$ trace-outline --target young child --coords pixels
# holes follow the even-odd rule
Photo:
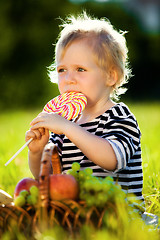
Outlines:
[[[58,146],[59,153],[62,163],[63,173],[70,169],[73,162],[79,162],[82,170],[87,167],[92,167],[94,176],[104,177],[110,175],[121,185],[125,192],[130,193],[134,193],[138,199],[143,201],[142,190],[143,180],[140,138],[141,134],[135,117],[124,103],[117,103],[112,100],[115,99],[124,92],[121,85],[125,84],[131,75],[131,72],[128,66],[126,40],[125,42],[124,33],[116,31],[108,20],[104,19],[99,20],[89,17],[85,13],[77,18],[71,17],[65,22],[56,45],[55,54],[55,64],[51,66],[51,78],[55,70],[58,75],[58,86],[61,94],[67,92],[73,91],[83,93],[87,99],[87,106],[79,118],[72,121],[67,120],[55,113],[40,113],[31,123],[31,128],[26,134],[26,141],[33,136],[34,140],[29,145],[29,165],[34,177],[38,179],[40,167],[40,161],[43,150],[49,139]],[[49,130],[51,134],[49,137]]]

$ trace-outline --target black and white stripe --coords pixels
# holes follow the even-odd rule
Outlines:
[[[141,134],[136,120],[134,116],[130,111],[127,106],[123,103],[119,103],[114,106],[103,114],[92,121],[81,125],[81,126],[91,133],[101,137],[105,139],[110,143],[113,148],[117,158],[117,167],[115,171],[108,171],[100,167],[89,160],[87,158],[66,136],[62,135],[57,135],[52,133],[50,140],[55,143],[58,147],[59,153],[61,158],[63,170],[65,172],[71,168],[72,163],[76,161],[80,163],[82,169],[90,166],[93,170],[93,175],[100,177],[112,176],[116,182],[117,182],[121,185],[125,192],[129,193],[133,193],[139,198],[137,199],[143,200],[142,192],[143,182],[142,162],[141,155],[141,147],[140,140]],[[94,148],[93,151],[97,151]]]

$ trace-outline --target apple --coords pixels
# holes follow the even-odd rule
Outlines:
[[[78,183],[75,178],[71,175],[63,174],[55,174],[49,176],[49,185],[50,199],[54,200],[58,200],[69,199],[75,200],[78,198],[79,194],[79,187]],[[24,179],[20,180],[16,186],[14,193],[14,199],[16,199],[19,195],[21,191],[22,194],[22,190],[25,190],[29,192],[31,187],[34,186],[40,187],[38,181],[35,180],[31,178],[22,178]]]
[[[14,194],[14,198],[16,198],[22,190],[27,190],[29,193],[29,189],[32,187],[30,186],[37,186],[38,188],[39,184],[38,181],[34,180],[36,179],[28,178],[24,178],[18,182],[15,189]]]
[[[79,187],[78,183],[75,178],[71,175],[63,174],[53,174],[55,175],[50,175],[50,182],[49,180],[50,187],[49,185],[50,193],[50,198],[53,200],[57,200],[70,199],[75,200],[78,198],[79,192]]]

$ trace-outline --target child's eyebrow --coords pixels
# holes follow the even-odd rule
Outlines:
[[[76,64],[78,63],[74,64],[72,64],[71,67],[76,68],[80,67],[83,68],[87,68],[87,66],[84,66],[82,62],[82,64],[80,63]],[[63,64],[61,65],[60,63],[59,66],[58,64],[56,68],[58,69],[61,68],[65,68],[68,66]]]
[[[74,64],[75,68],[76,67],[86,68],[88,66],[84,66],[83,64]]]
[[[65,65],[57,65],[56,67],[57,69],[60,68],[65,68]]]

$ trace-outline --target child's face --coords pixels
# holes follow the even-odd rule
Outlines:
[[[106,73],[96,64],[94,55],[91,48],[87,44],[85,40],[76,41],[71,44],[65,51],[62,57],[58,59],[57,63],[58,81],[59,89],[61,93],[72,91],[80,92],[84,94],[87,98],[89,104],[97,104],[95,103],[105,98],[107,102],[110,90],[110,86],[107,85],[107,80]]]

